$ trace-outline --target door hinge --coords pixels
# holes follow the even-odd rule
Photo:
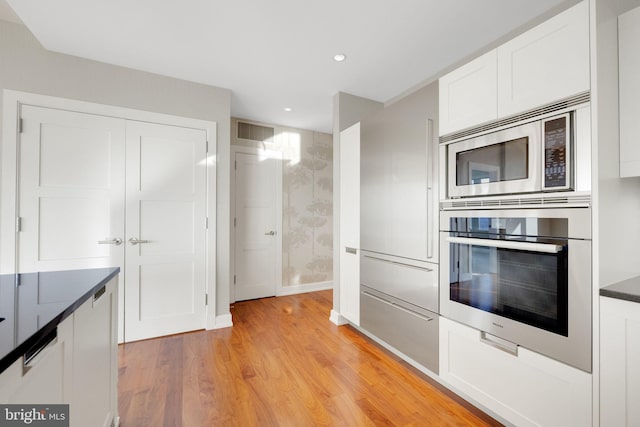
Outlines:
[[[233,282],[235,286],[236,283],[236,275],[234,275]]]
[[[22,133],[23,131],[23,119],[21,118],[19,119],[18,128],[18,133]]]
[[[16,222],[15,224],[16,228],[16,232],[21,232],[21,229],[22,221],[21,217],[16,217]]]
[[[206,293],[205,296],[205,305],[208,306],[208,293]]]
[[[207,216],[205,219],[205,228],[208,229],[209,227],[209,220]]]
[[[209,142],[207,139],[206,144],[206,153],[210,152],[209,151]]]
[[[237,225],[237,218],[234,217],[234,227],[238,226]]]

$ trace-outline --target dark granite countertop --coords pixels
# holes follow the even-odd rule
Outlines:
[[[25,353],[37,348],[48,340],[55,332],[57,326],[110,280],[119,273],[120,267],[93,269],[0,275],[0,374]]]
[[[640,303],[640,276],[606,286],[600,289],[600,295],[603,296]]]

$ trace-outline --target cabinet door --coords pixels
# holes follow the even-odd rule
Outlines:
[[[600,304],[601,321],[600,326],[600,346],[601,358],[600,362],[601,406],[600,416],[601,426],[635,426],[640,425],[640,408],[637,403],[640,399],[640,367],[637,363],[640,359],[640,304],[604,297],[600,297]]]
[[[620,154],[620,177],[640,176],[640,119],[640,81],[638,77],[640,73],[640,6],[620,16],[618,21],[619,43],[619,68]]]
[[[73,315],[58,325],[55,338],[38,353],[27,363],[23,365],[22,357],[3,374],[14,377],[12,389],[6,402],[12,404],[56,404],[69,403],[71,396],[71,380],[73,331],[74,322]]]
[[[439,135],[444,135],[496,119],[498,111],[497,102],[497,66],[496,51],[492,50],[442,77],[439,80]]]
[[[435,207],[435,170],[437,163],[434,158],[436,150],[435,143],[435,125],[438,115],[438,85],[434,83],[385,108],[386,116],[384,134],[388,158],[391,163],[390,174],[391,197],[387,202],[390,206],[390,254],[402,257],[433,262],[437,261],[436,239],[437,235],[437,217]]]
[[[589,37],[589,16],[588,1],[583,1],[577,5],[561,13],[497,48],[498,118],[515,114],[589,90],[590,86]]]
[[[361,121],[360,170],[360,248],[375,252],[390,253],[391,247],[391,234],[390,230],[391,212],[391,165],[388,148],[385,144],[384,132],[386,119],[385,110],[381,110]]]
[[[445,318],[440,318],[440,374],[442,379],[474,400],[514,424],[520,426],[574,426],[579,427],[591,425],[591,375],[587,373],[530,351],[519,346],[517,355],[511,354],[481,340],[481,332]]]
[[[79,426],[109,426],[117,413],[117,350],[116,346],[117,338],[117,276],[105,286],[104,292],[99,291],[73,313],[75,319],[73,357],[73,387],[74,391],[73,402],[70,409],[73,424]]]
[[[359,261],[358,252],[360,236],[360,124],[358,123],[340,133],[340,141],[340,235],[340,311],[343,316],[355,324],[359,324]]]
[[[376,113],[361,122],[361,195],[361,249],[419,260],[437,262],[437,204],[436,197],[437,180],[436,141],[438,114],[438,86],[434,83],[412,94]]]

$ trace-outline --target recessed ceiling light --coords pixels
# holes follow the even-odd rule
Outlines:
[[[334,56],[334,60],[337,62],[341,62],[345,60],[346,59],[346,55],[344,54],[337,54]]]
[[[293,111],[291,110],[293,109],[289,107],[285,107],[284,110],[284,111],[289,112]]]

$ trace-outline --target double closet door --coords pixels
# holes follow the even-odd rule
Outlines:
[[[119,334],[120,340],[130,341],[205,328],[206,162],[206,131],[202,130],[32,106],[22,106],[19,151],[17,266],[19,272],[44,271],[121,266]]]

